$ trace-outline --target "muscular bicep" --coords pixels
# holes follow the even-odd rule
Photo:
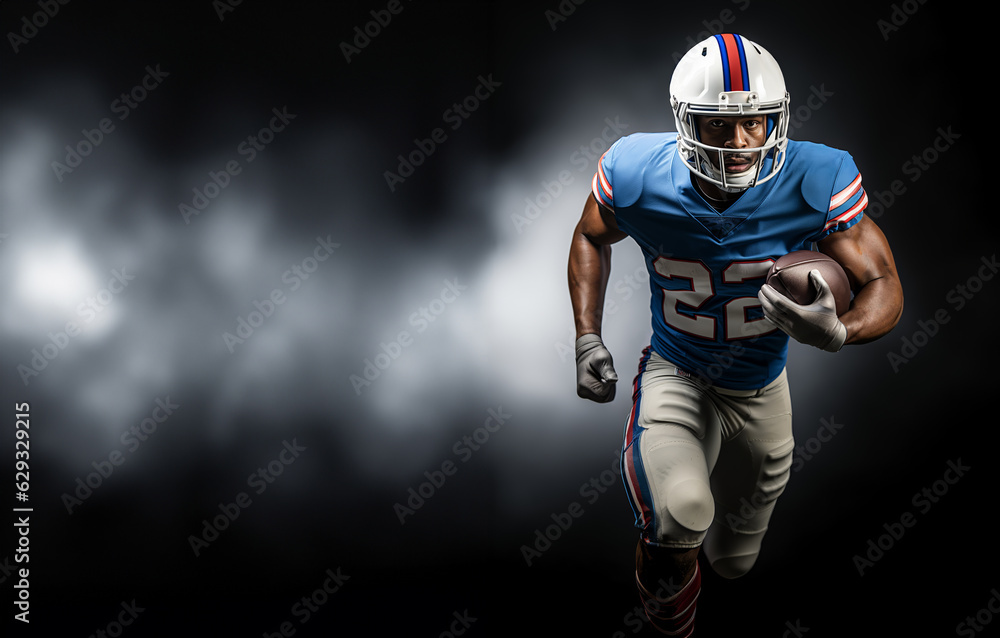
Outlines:
[[[853,291],[857,293],[862,287],[873,281],[884,278],[897,279],[896,266],[887,240],[879,227],[867,217],[864,218],[847,230],[833,233],[817,243],[818,250],[836,260],[846,271]]]
[[[818,243],[819,250],[833,258],[845,269],[855,296],[849,310],[839,317],[847,329],[847,343],[866,343],[887,334],[899,321],[903,307],[903,293],[892,254],[885,236],[874,222],[865,217],[848,229],[831,234]]]
[[[615,220],[614,213],[605,207],[599,204],[591,192],[585,203],[578,227],[579,232],[596,245],[607,245],[615,243],[625,238],[627,234],[619,229]]]

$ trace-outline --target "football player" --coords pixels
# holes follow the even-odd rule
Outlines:
[[[788,338],[831,352],[882,337],[896,325],[902,312],[903,294],[890,248],[881,230],[863,213],[868,201],[855,160],[846,152],[815,143],[788,140],[789,98],[778,63],[763,47],[737,34],[721,34],[697,43],[678,63],[668,87],[677,133],[637,133],[618,139],[601,158],[572,240],[567,273],[575,322],[578,395],[601,403],[614,399],[617,378],[611,355],[601,341],[602,312],[610,268],[611,245],[629,236],[640,246],[650,276],[652,336],[640,359],[622,443],[622,475],[640,535],[636,550],[636,584],[652,625],[668,635],[692,636],[701,580],[698,556],[703,551],[709,565],[724,578],[742,577],[754,565],[775,503],[789,479],[793,448],[791,408],[785,369]],[[832,291],[817,270],[809,274],[818,292],[813,303],[797,305],[763,282],[771,264],[786,253],[814,248],[835,259],[847,273],[854,297],[849,310],[837,317]]]

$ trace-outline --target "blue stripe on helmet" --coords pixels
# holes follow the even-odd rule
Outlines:
[[[714,35],[715,38],[718,44],[722,58],[722,64],[724,84],[723,90],[727,92],[732,90],[731,87],[731,79],[729,71],[729,62],[727,49],[721,35]]]

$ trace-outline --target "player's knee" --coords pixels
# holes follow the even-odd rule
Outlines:
[[[759,554],[765,530],[753,533],[743,533],[732,530],[724,526],[716,526],[705,540],[704,547],[706,557],[715,572],[724,578],[733,579],[743,576],[751,570],[755,563]]]
[[[675,525],[667,527],[664,531],[666,535],[675,534],[679,536],[690,536],[701,537],[708,529],[714,519],[715,509],[714,500],[709,486],[706,482],[696,479],[689,479],[675,484],[671,487],[666,495],[665,513]]]
[[[723,578],[734,579],[744,576],[751,570],[757,560],[758,552],[751,553],[753,554],[719,557],[709,561],[714,571]]]

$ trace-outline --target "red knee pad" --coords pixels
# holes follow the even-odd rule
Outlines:
[[[701,590],[701,580],[700,567],[696,561],[694,575],[683,587],[680,591],[672,594],[668,592],[657,591],[657,595],[649,592],[636,575],[636,581],[641,601],[652,626],[662,633],[680,638],[688,638],[693,634],[694,622],[697,600]]]

